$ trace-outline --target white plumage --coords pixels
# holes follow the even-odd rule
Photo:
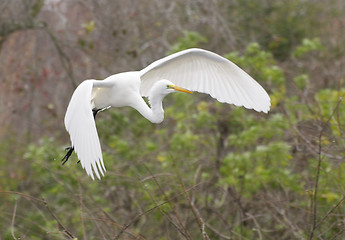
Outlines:
[[[87,80],[81,83],[74,92],[69,104],[65,117],[65,126],[70,135],[71,142],[83,167],[93,180],[95,175],[99,180],[105,171],[100,144],[92,111],[112,107],[130,106],[137,110],[146,118],[154,123],[160,123],[164,118],[162,103],[163,98],[168,94],[176,91],[189,92],[188,90],[209,94],[219,101],[267,113],[270,108],[270,98],[264,89],[250,76],[232,62],[212,52],[200,49],[189,49],[171,55],[156,61],[140,71],[126,72],[113,75],[103,80]],[[151,108],[143,100],[142,96],[149,97]]]

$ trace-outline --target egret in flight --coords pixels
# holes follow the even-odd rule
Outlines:
[[[188,93],[194,91],[209,94],[220,102],[232,104],[267,113],[270,108],[270,97],[260,84],[259,84],[243,70],[230,61],[212,52],[206,50],[193,48],[178,52],[156,61],[140,71],[125,72],[112,75],[103,80],[85,80],[75,89],[68,106],[64,119],[65,127],[69,134],[72,146],[67,148],[68,152],[62,160],[64,164],[74,150],[82,166],[93,180],[95,174],[98,179],[104,176],[105,168],[103,161],[100,143],[95,123],[95,116],[100,111],[112,107],[120,107],[129,106],[135,109],[144,117],[153,123],[161,123],[164,118],[164,111],[162,105],[163,98],[171,93],[178,91]],[[144,100],[143,97],[148,97],[150,107]]]

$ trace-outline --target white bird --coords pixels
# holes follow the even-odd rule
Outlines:
[[[72,145],[62,161],[66,162],[74,149],[81,164],[89,176],[94,180],[94,173],[99,180],[102,174],[104,177],[105,168],[102,157],[101,147],[95,123],[95,117],[98,111],[111,107],[118,107],[129,106],[135,109],[144,117],[153,123],[161,123],[164,118],[164,113],[162,102],[165,96],[176,91],[191,93],[195,91],[209,94],[219,101],[267,113],[270,108],[270,97],[260,85],[244,71],[232,62],[212,52],[206,50],[193,48],[182,51],[163,58],[156,61],[140,71],[125,72],[112,75],[103,80],[86,80],[79,85],[74,92],[68,106],[64,121],[66,129],[69,134]],[[148,97],[150,108],[144,101],[143,97]]]

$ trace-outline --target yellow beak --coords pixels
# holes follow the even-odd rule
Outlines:
[[[192,94],[194,93],[186,89],[173,85],[169,85],[169,87],[170,87],[176,91],[178,91]]]

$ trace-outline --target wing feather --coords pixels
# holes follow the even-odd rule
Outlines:
[[[140,71],[142,81],[140,91],[142,96],[148,96],[150,89],[156,81],[167,79],[179,86],[190,90],[208,94],[220,101],[241,106],[258,111],[262,111],[267,113],[270,107],[270,98],[266,91],[251,77],[247,73],[230,61],[212,52],[206,50],[194,48],[182,51],[171,55],[156,61]]]
[[[100,177],[99,171],[104,176],[105,169],[103,161],[100,143],[92,111],[92,91],[95,81],[96,80],[86,80],[79,85],[73,94],[67,109],[64,121],[66,129],[70,135],[70,139],[83,168],[84,168],[89,176],[94,180],[94,173],[99,180],[101,176]]]

